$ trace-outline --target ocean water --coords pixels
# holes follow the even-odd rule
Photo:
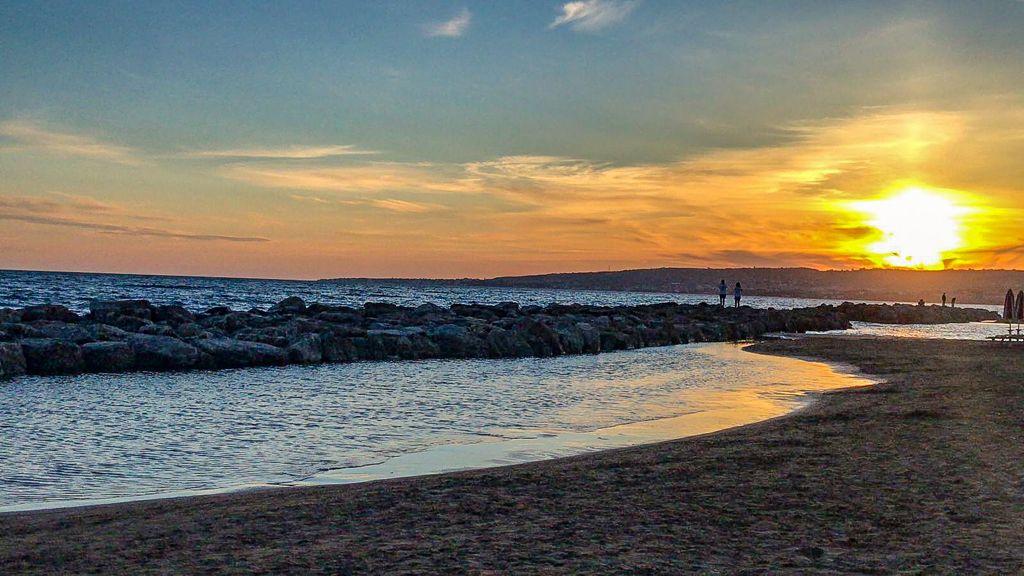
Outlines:
[[[87,312],[89,299],[147,299],[157,304],[181,304],[192,310],[199,311],[224,304],[234,309],[266,308],[288,296],[299,296],[308,302],[360,306],[366,302],[385,302],[407,306],[415,306],[429,302],[442,306],[458,302],[493,304],[512,301],[525,305],[544,305],[554,303],[575,303],[612,306],[676,302],[683,303],[718,302],[717,294],[692,294],[645,292],[625,292],[454,286],[432,283],[402,283],[382,281],[302,281],[73,273],[0,271],[0,307],[20,307],[48,303],[61,304],[79,312]],[[755,307],[789,308],[815,306],[823,303],[840,304],[838,300],[751,296],[744,296],[743,303]]]
[[[526,461],[701,433],[781,415],[802,406],[815,391],[861,383],[822,364],[749,354],[733,344],[699,344],[585,356],[538,359],[472,360],[367,363],[179,373],[24,377],[0,383],[0,511],[271,485],[351,481]],[[90,299],[145,298],[157,303],[180,303],[196,311],[220,304],[239,309],[268,306],[293,294],[310,301],[357,306],[369,301],[403,304],[517,301],[522,304],[579,303],[606,305],[716,301],[716,295],[487,288],[381,282],[314,282],[0,271],[0,308],[56,302],[84,312]],[[926,337],[980,337],[1007,329],[1005,325],[885,326],[858,323],[850,333]],[[838,301],[750,296],[743,302],[758,307],[802,307]]]
[[[814,332],[810,334],[836,334],[877,337],[895,337],[941,339],[978,340],[986,340],[992,336],[1007,334],[1009,327],[1006,323],[998,322],[982,322],[960,323],[927,325],[921,324],[899,325],[862,322],[852,322],[852,329],[820,332]],[[1019,333],[1014,323],[1014,334]]]
[[[19,378],[0,387],[0,510],[164,494],[178,494],[245,487],[387,477],[388,472],[365,472],[419,454],[420,462],[404,473],[424,473],[480,465],[458,457],[442,462],[430,451],[471,446],[490,453],[512,443],[499,463],[519,462],[607,447],[665,439],[741,424],[783,414],[806,403],[811,392],[863,382],[821,364],[743,352],[737,344],[715,343],[546,359],[464,360],[366,363],[180,373],[148,373]],[[659,431],[625,436],[601,432],[619,426],[669,419],[683,422]]]

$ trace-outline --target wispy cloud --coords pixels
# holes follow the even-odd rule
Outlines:
[[[289,196],[294,200],[322,205],[367,206],[394,212],[419,214],[443,210],[444,206],[434,203],[416,202],[391,198],[381,199],[341,199],[331,200],[318,196],[293,194]]]
[[[427,37],[445,37],[452,38],[461,37],[468,28],[471,22],[472,16],[469,10],[464,8],[463,10],[447,21],[431,23],[424,27]]]
[[[110,234],[143,237],[153,237],[195,241],[217,241],[251,243],[256,242],[268,242],[269,238],[213,234],[195,233],[164,228],[118,224],[91,219],[89,214],[81,214],[81,212],[121,212],[118,207],[100,202],[88,197],[67,195],[70,201],[62,202],[44,198],[0,195],[0,221],[18,222],[67,228]],[[126,217],[138,220],[157,219],[146,216],[131,215]]]
[[[600,30],[617,23],[626,18],[636,7],[637,3],[633,1],[609,0],[579,0],[566,3],[560,8],[562,12],[548,27],[551,28],[566,25],[577,31],[591,32]]]
[[[324,192],[349,193],[369,193],[394,191],[467,192],[480,191],[474,182],[450,173],[451,167],[440,167],[429,164],[376,162],[350,166],[316,167],[297,167],[268,165],[236,164],[224,167],[220,172],[225,177],[263,187]]]
[[[13,140],[20,146],[39,149],[58,154],[82,157],[130,165],[140,164],[143,162],[132,148],[103,141],[91,136],[56,130],[30,120],[9,120],[0,123],[0,136]]]
[[[248,148],[201,150],[185,152],[179,156],[191,158],[229,159],[313,159],[346,156],[359,156],[379,154],[379,151],[362,149],[352,145],[328,145],[324,146],[294,146],[278,148]]]

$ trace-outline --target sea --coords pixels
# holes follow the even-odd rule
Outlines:
[[[742,344],[708,343],[549,359],[441,360],[259,368],[237,370],[46,377],[27,376],[0,382],[0,512],[281,486],[350,482],[524,462],[704,433],[781,415],[804,406],[822,391],[869,381],[843,367],[745,352]],[[578,303],[604,305],[715,302],[718,295],[476,287],[388,281],[304,281],[0,271],[0,308],[56,302],[83,313],[91,299],[144,298],[159,304],[176,303],[197,311],[224,304],[236,309],[265,308],[290,295],[312,302],[358,306],[366,302],[388,302],[402,305],[518,302],[522,304]],[[984,323],[938,326],[886,326],[858,323],[849,333],[941,338],[981,338],[1006,331],[1006,325]],[[752,296],[743,303],[757,307],[787,308],[840,303],[836,301]]]

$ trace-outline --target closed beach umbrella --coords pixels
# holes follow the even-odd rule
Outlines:
[[[1014,309],[1014,294],[1011,288],[1006,293],[1004,300],[1004,306],[1003,315],[1004,319],[1011,320],[1013,319],[1015,310]]]
[[[1024,289],[1018,293],[1016,300],[1015,307],[1015,313],[1014,318],[1019,321],[1024,320]]]

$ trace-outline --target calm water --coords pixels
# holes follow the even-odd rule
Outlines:
[[[617,425],[712,411],[732,411],[718,428],[786,413],[806,400],[805,392],[850,384],[849,379],[820,364],[746,353],[733,344],[703,344],[548,359],[434,361],[307,366],[211,372],[20,378],[0,386],[0,507],[8,508],[57,501],[113,498],[301,481],[336,470],[365,466],[437,447],[584,433]],[[579,441],[570,452],[603,446],[599,436]],[[514,457],[518,462],[545,456],[528,453]],[[685,436],[685,431],[671,430],[664,437]]]
[[[439,361],[306,366],[212,372],[24,377],[0,384],[0,510],[79,501],[227,489],[235,487],[376,478],[401,473],[426,473],[461,467],[526,461],[618,445],[627,445],[719,429],[783,414],[806,402],[808,391],[851,385],[850,378],[820,364],[748,354],[729,344],[706,344],[549,359]],[[517,301],[522,304],[581,303],[605,305],[715,301],[715,295],[483,288],[360,282],[309,282],[0,271],[0,308],[53,302],[84,311],[91,298],[145,298],[158,303],[178,302],[197,310],[220,304],[239,309],[267,306],[295,294],[307,300],[358,306],[369,300],[402,304]],[[1000,325],[888,326],[857,324],[853,333],[942,337],[980,337],[1006,329]],[[792,298],[747,297],[745,304],[786,308],[836,302]],[[652,421],[673,423],[669,427],[638,424]]]
[[[0,307],[19,307],[47,303],[61,304],[80,312],[87,311],[89,299],[147,299],[158,304],[180,303],[193,310],[203,310],[224,304],[235,309],[266,308],[289,296],[298,296],[309,302],[360,306],[366,302],[385,302],[414,307],[429,302],[445,307],[456,302],[494,304],[511,300],[522,304],[577,303],[599,305],[631,305],[670,302],[690,303],[717,302],[717,294],[693,294],[501,288],[495,287],[458,287],[427,283],[402,283],[345,281],[333,282],[96,274],[0,271]],[[754,307],[794,308],[829,303],[837,304],[842,301],[815,299],[745,296],[743,302]]]
[[[853,322],[850,330],[819,332],[817,334],[840,334],[885,337],[898,337],[971,340],[984,340],[991,336],[1007,333],[1008,327],[1006,323],[992,322],[980,322],[928,325],[913,324],[909,325],[880,324],[863,322]]]

